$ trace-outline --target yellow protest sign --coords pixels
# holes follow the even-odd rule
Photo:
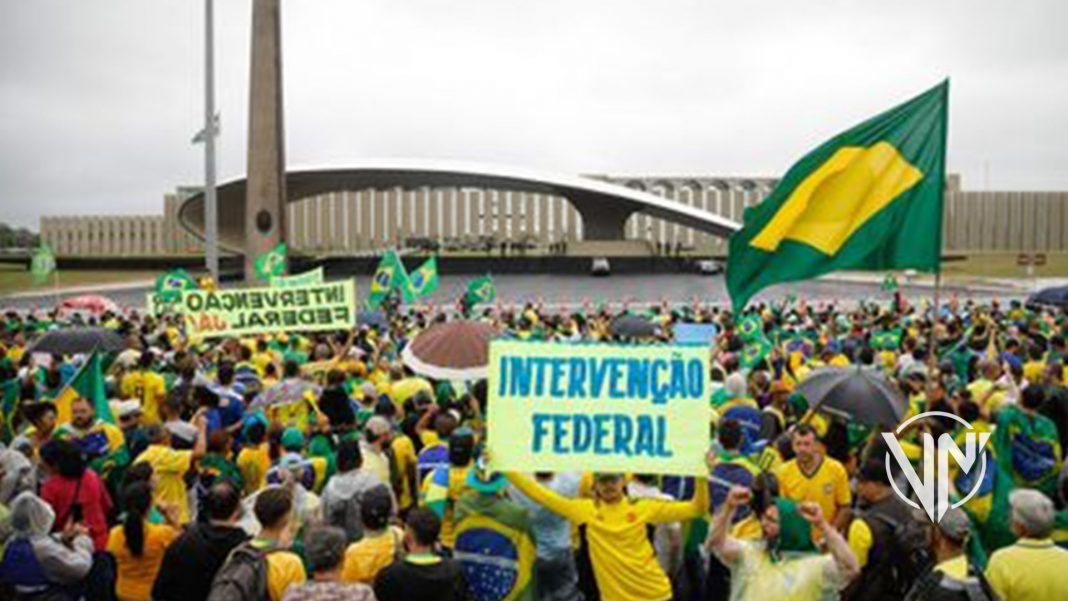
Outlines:
[[[351,279],[328,283],[286,288],[251,288],[210,291],[198,290],[184,290],[180,301],[173,309],[184,317],[187,334],[206,338],[286,331],[308,331],[346,329],[355,326],[355,282]]]
[[[500,340],[491,342],[488,388],[488,441],[493,469],[504,471],[587,471],[701,475],[707,474],[705,459],[709,440],[708,374],[710,354],[705,346],[577,344]]]
[[[274,276],[270,278],[270,286],[277,288],[290,288],[323,283],[324,279],[324,270],[322,266],[317,268],[303,273],[287,276]]]

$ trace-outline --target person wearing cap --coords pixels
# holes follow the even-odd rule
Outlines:
[[[791,416],[790,406],[788,401],[791,393],[790,387],[783,379],[777,379],[771,383],[769,390],[769,402],[763,408],[761,412],[761,420],[760,439],[770,441],[774,440],[785,431],[790,424]]]
[[[916,579],[904,597],[905,601],[971,601],[991,598],[987,592],[986,585],[970,573],[969,561],[965,551],[965,545],[969,542],[971,528],[969,518],[963,510],[950,507],[938,523],[928,528],[930,548],[936,565],[929,572]],[[927,519],[926,514],[919,512],[918,519]]]
[[[345,552],[341,577],[342,581],[372,584],[380,571],[393,562],[405,556],[403,529],[391,525],[391,521],[395,516],[394,502],[390,491],[384,485],[377,483],[366,491],[360,500],[359,507],[362,530],[362,538],[350,544]]]
[[[468,471],[466,485],[474,494],[465,495],[456,501],[454,512],[454,555],[464,572],[468,589],[478,598],[521,599],[537,588],[534,579],[535,545],[529,516],[524,507],[502,496],[509,482],[499,473],[488,471],[481,460]]]
[[[392,479],[390,450],[393,429],[388,419],[380,415],[375,415],[369,419],[365,427],[364,438],[361,442],[361,449],[363,457],[363,469],[375,474],[382,482],[392,487]]]
[[[113,413],[118,421],[118,425],[124,436],[131,457],[136,457],[147,447],[148,441],[144,428],[141,424],[142,412],[140,402],[135,399],[113,402]]]
[[[703,515],[709,510],[708,486],[697,486],[691,501],[671,502],[650,499],[628,500],[625,496],[624,477],[620,474],[599,473],[595,478],[593,499],[571,499],[563,497],[523,475],[509,472],[505,476],[522,493],[580,527],[585,527],[585,537],[597,586],[604,601],[621,601],[635,599],[666,601],[673,596],[671,583],[658,564],[647,531],[649,525],[686,521]]]
[[[1018,539],[1013,545],[995,551],[991,556],[985,572],[986,577],[994,591],[1002,601],[1039,601],[1068,599],[1068,551],[1057,547],[1050,538],[1054,526],[1055,510],[1053,502],[1041,492],[1031,489],[1018,489],[1010,493],[1011,529]]]
[[[128,372],[123,376],[120,385],[120,390],[123,398],[130,399],[136,399],[141,402],[145,424],[154,424],[160,422],[159,406],[161,405],[166,394],[166,388],[164,378],[153,370],[154,356],[150,350],[144,350],[139,357],[137,370]]]
[[[916,520],[911,508],[902,501],[892,489],[883,454],[875,453],[864,461],[857,471],[858,514],[849,526],[847,538],[861,568],[861,573],[843,597],[847,599],[896,599],[907,590],[912,583],[903,581],[904,575],[892,568],[912,559],[900,555],[907,552],[900,538],[900,528]],[[896,529],[891,524],[900,525]],[[914,566],[921,569],[925,566]]]
[[[308,470],[306,476],[308,476],[305,486],[309,490],[317,493],[321,491],[327,480],[332,474],[333,450],[327,449],[330,454],[329,459],[321,454],[305,458],[305,437],[301,431],[293,427],[288,427],[283,430],[280,441],[282,447],[286,454],[295,455],[302,458]]]
[[[135,459],[134,464],[144,462],[150,464],[158,480],[154,493],[153,504],[176,504],[179,510],[179,523],[184,524],[190,522],[190,506],[184,477],[206,453],[207,445],[206,420],[199,411],[192,419],[198,432],[192,450],[175,450],[171,445],[171,434],[169,430],[158,424],[151,425],[146,432],[150,445]]]
[[[239,452],[235,463],[242,477],[243,485],[243,496],[248,496],[263,488],[266,484],[266,476],[271,464],[270,453],[270,446],[267,439],[268,420],[262,412],[258,411],[244,415],[242,432],[245,443]]]

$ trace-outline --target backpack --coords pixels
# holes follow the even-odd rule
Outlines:
[[[909,588],[929,571],[933,563],[927,539],[927,533],[923,524],[917,520],[909,519],[899,521],[885,512],[873,511],[861,514],[872,527],[882,529],[885,535],[881,538],[886,545],[887,555],[884,567],[886,571],[883,575],[887,580],[887,588],[883,592],[900,599],[908,592]]]
[[[267,556],[273,549],[258,549],[246,542],[233,549],[222,566],[214,577],[207,601],[263,601],[268,598],[267,587]]]

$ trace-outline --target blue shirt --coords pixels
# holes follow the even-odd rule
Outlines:
[[[531,519],[531,525],[536,543],[536,556],[545,559],[557,556],[563,552],[571,553],[571,527],[569,521],[529,498],[514,487],[509,486],[509,497],[528,511]],[[537,480],[538,483],[562,496],[573,498],[578,495],[580,475],[573,473],[558,473],[549,481]]]

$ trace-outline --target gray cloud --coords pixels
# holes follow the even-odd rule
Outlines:
[[[963,174],[966,188],[982,188],[986,165],[991,188],[1068,189],[1068,118],[1068,40],[1060,29],[1068,18],[1066,2],[781,1],[748,2],[547,0],[535,3],[512,1],[285,0],[283,20],[287,151],[290,166],[352,162],[368,157],[407,156],[481,160],[569,172],[776,175],[824,139],[951,76],[949,169]],[[202,123],[202,2],[191,0],[97,0],[86,2],[0,0],[0,219],[34,227],[42,214],[158,213],[164,191],[202,179],[202,154],[189,140]],[[219,171],[225,179],[244,173],[250,1],[216,0],[217,104],[224,117]]]

